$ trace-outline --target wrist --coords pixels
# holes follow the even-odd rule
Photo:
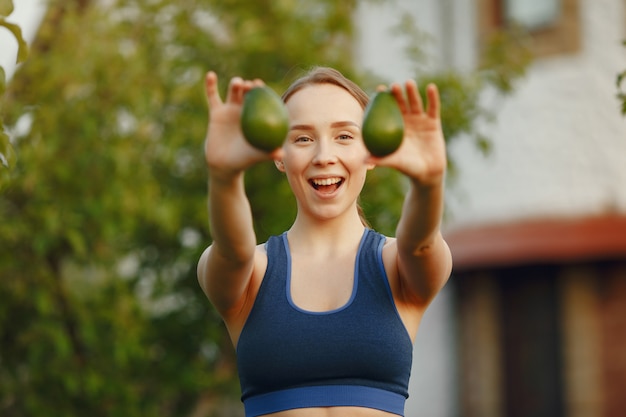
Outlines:
[[[443,174],[441,175],[433,176],[426,178],[422,178],[408,177],[411,187],[420,193],[436,191],[439,191],[443,189],[445,184],[445,178]]]
[[[243,181],[244,171],[235,170],[231,169],[213,168],[209,166],[209,174],[208,179],[209,185],[213,185],[222,186],[228,187],[233,186]]]

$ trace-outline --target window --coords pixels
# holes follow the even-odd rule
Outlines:
[[[504,0],[504,20],[507,22],[514,22],[531,31],[547,28],[557,23],[561,10],[561,2],[558,0]]]
[[[494,31],[506,28],[512,25],[519,25],[529,33],[532,41],[531,50],[536,57],[541,57],[559,54],[576,53],[580,48],[580,29],[578,0],[477,0],[479,23],[479,36],[484,43]]]

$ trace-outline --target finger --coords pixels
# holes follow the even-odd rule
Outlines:
[[[265,85],[263,81],[261,79],[257,78],[252,81],[253,88],[254,87],[261,87]]]
[[[244,96],[248,91],[249,91],[254,88],[264,86],[264,84],[262,80],[258,79],[253,79],[255,80],[247,80],[243,81],[243,88],[242,92]]]
[[[244,84],[243,80],[239,77],[234,77],[230,79],[226,102],[232,102],[239,103],[242,101],[244,92]]]
[[[427,112],[428,116],[434,118],[440,118],[440,98],[437,86],[434,84],[429,84],[427,87],[428,109]]]
[[[394,83],[390,85],[390,91],[395,98],[402,113],[405,113],[407,110],[407,105],[402,88],[400,84]]]
[[[409,107],[410,112],[420,114],[423,112],[423,103],[416,82],[413,80],[408,80],[406,83],[407,96]]]
[[[252,81],[248,80],[243,80],[242,83],[241,90],[242,98],[253,86]]]
[[[223,103],[219,95],[218,86],[218,79],[216,73],[211,71],[206,74],[205,81],[205,91],[209,107],[214,107]]]

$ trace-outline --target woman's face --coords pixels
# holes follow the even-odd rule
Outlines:
[[[277,167],[285,173],[297,200],[299,211],[320,219],[328,219],[337,217],[352,209],[356,210],[356,202],[364,184],[367,170],[373,167],[365,163],[368,153],[362,140],[361,127],[364,112],[357,100],[345,90],[332,84],[315,84],[307,86],[293,94],[286,103],[290,121],[290,129],[283,147],[283,160],[277,162]]]

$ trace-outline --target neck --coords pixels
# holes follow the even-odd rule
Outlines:
[[[356,211],[348,216],[330,219],[315,219],[308,217],[298,215],[294,223],[288,232],[288,237],[292,251],[302,251],[308,253],[338,253],[344,250],[348,250],[352,249],[354,245],[359,243],[365,228]]]

